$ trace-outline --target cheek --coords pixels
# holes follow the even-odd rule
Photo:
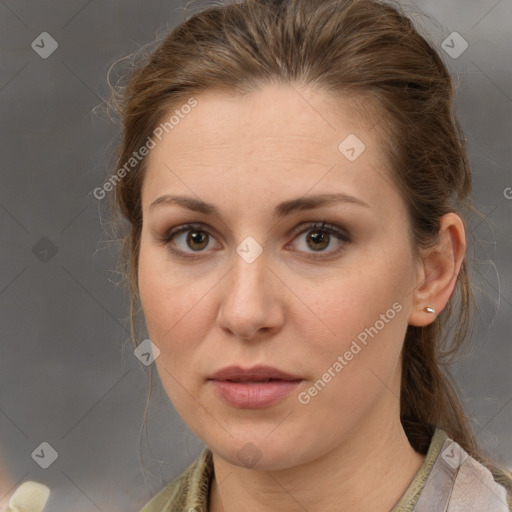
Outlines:
[[[309,294],[305,301],[312,304],[311,309],[318,313],[325,326],[322,342],[316,345],[310,344],[308,358],[315,370],[316,378],[330,381],[327,372],[336,373],[335,383],[329,386],[331,392],[325,393],[325,400],[343,400],[342,396],[364,395],[370,388],[368,379],[388,381],[396,368],[406,330],[410,295],[410,280],[406,277],[412,273],[412,259],[405,246],[399,250],[379,252],[379,257],[371,256],[359,259],[358,264],[339,273],[338,277],[328,280]]]
[[[215,284],[219,282],[219,276],[213,272],[200,276],[189,269],[176,269],[177,265],[170,265],[167,257],[162,255],[162,251],[141,246],[138,275],[140,299],[150,340],[160,349],[160,355],[155,362],[163,385],[172,402],[177,404],[190,401],[189,393],[196,394],[201,381],[200,369],[204,367],[204,358],[211,354],[203,349],[204,341],[215,322],[215,308],[212,302]]]
[[[160,342],[166,342],[174,329],[178,327],[179,323],[190,321],[189,314],[200,302],[205,293],[204,283],[198,286],[199,280],[190,279],[186,270],[176,271],[176,265],[171,265],[169,259],[161,248],[152,248],[143,238],[139,258],[138,279],[140,298],[148,328]]]
[[[183,352],[182,347],[187,347],[186,340],[176,334],[190,318],[190,312],[198,301],[190,290],[182,283],[177,282],[173,275],[169,273],[168,266],[162,261],[162,257],[143,245],[139,257],[138,282],[140,298],[146,324],[150,338],[161,350],[160,360],[171,360],[169,353],[180,356]]]
[[[189,408],[191,413],[197,414],[201,412],[195,409],[194,402],[190,400],[190,393],[195,394],[196,378],[194,371],[198,366],[194,359],[202,339],[198,332],[200,325],[197,313],[201,305],[201,296],[205,294],[194,289],[193,282],[186,286],[178,283],[169,275],[158,271],[158,261],[141,251],[139,266],[139,287],[140,299],[150,340],[160,349],[160,354],[155,362],[161,383],[170,400],[183,416],[183,410]]]
[[[319,315],[330,329],[333,338],[351,339],[355,337],[366,328],[378,322],[381,328],[381,318],[383,314],[386,328],[396,323],[388,319],[394,320],[398,309],[406,310],[406,303],[411,300],[411,281],[406,277],[412,273],[411,263],[407,257],[402,257],[398,254],[386,254],[380,253],[379,257],[360,258],[357,265],[341,269],[337,276],[333,276],[322,284],[305,299],[312,305],[311,310],[319,312]],[[393,308],[394,303],[400,304]],[[399,322],[403,322],[401,316]]]

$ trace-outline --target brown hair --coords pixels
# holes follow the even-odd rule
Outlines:
[[[370,99],[379,112],[378,129],[386,135],[384,147],[394,180],[407,204],[415,247],[418,251],[436,243],[441,217],[448,212],[462,213],[470,207],[471,178],[462,131],[453,110],[455,89],[449,73],[438,53],[417,30],[400,8],[377,0],[249,0],[211,6],[195,14],[175,28],[150,55],[146,63],[134,71],[115,102],[123,122],[123,138],[118,152],[116,169],[121,168],[136,151],[145,144],[165,114],[191,97],[207,89],[222,88],[232,92],[249,92],[264,84],[283,83],[312,87],[339,97],[343,94]],[[412,447],[422,454],[427,450],[435,427],[441,427],[470,454],[485,464],[501,482],[511,486],[505,469],[489,461],[479,448],[446,367],[467,338],[472,298],[465,261],[458,276],[456,291],[445,310],[427,327],[408,327],[402,353],[401,420]],[[128,220],[128,231],[124,239],[123,253],[132,293],[132,310],[137,297],[137,266],[142,223],[141,190],[146,160],[144,157],[117,185],[114,196],[114,214]]]

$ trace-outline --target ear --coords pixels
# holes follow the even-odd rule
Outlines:
[[[458,274],[466,253],[466,242],[464,226],[460,217],[454,213],[447,213],[441,219],[438,243],[433,247],[427,249],[423,252],[418,270],[417,284],[413,296],[413,308],[409,316],[409,324],[420,327],[430,324],[445,307],[449,300],[455,288]],[[434,314],[425,310],[426,307],[434,308]]]

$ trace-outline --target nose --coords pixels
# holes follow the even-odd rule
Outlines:
[[[218,313],[217,322],[221,329],[236,337],[247,341],[277,333],[282,328],[284,320],[284,309],[281,295],[283,287],[282,283],[268,265],[268,262],[263,252],[255,261],[249,263],[237,255],[232,269],[227,275],[221,288],[221,301]]]

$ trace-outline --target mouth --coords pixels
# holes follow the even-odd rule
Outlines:
[[[285,399],[304,379],[278,369],[266,366],[259,366],[246,370],[239,367],[228,367],[214,373],[209,379],[217,394],[222,400],[232,407],[246,409],[259,409],[273,406]]]
[[[226,379],[225,382],[236,382],[242,384],[250,384],[267,383],[273,381],[282,380],[280,379],[272,379],[268,378],[270,379],[252,380],[248,380],[238,379],[240,380],[234,379]]]
[[[264,366],[260,365],[249,369],[244,369],[239,366],[232,366],[221,369],[210,376],[210,380],[239,382],[262,382],[276,380],[289,381],[298,380],[302,380],[300,377],[270,366]]]

